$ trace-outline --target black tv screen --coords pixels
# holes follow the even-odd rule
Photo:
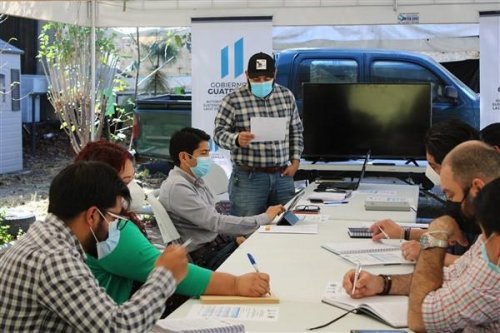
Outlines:
[[[304,148],[303,157],[312,160],[331,160],[341,158],[363,157],[369,149],[375,158],[412,159],[425,158],[425,150],[423,142],[424,136],[431,123],[431,89],[430,84],[372,84],[360,83],[340,84],[306,83],[303,87],[304,104],[303,111],[304,139]]]

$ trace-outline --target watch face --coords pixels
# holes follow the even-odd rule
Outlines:
[[[430,242],[429,238],[427,234],[425,234],[421,236],[420,240],[420,244],[423,249],[425,249],[429,247],[430,246]]]

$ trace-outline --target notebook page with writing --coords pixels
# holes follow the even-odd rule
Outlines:
[[[221,332],[228,333],[245,333],[245,328],[243,324],[234,323],[224,320],[216,318],[197,318],[175,319],[165,318],[157,322],[153,328],[153,332],[158,333],[217,333]]]
[[[322,302],[341,308],[347,311],[357,308],[358,312],[366,314],[388,325],[396,328],[407,327],[408,300],[409,300],[407,296],[377,296],[367,297],[360,299],[353,299],[344,291],[340,282],[330,282],[327,286]]]
[[[399,242],[393,244],[389,244],[371,241],[370,239],[365,241],[345,242],[335,242],[323,244],[322,247],[329,251],[339,255],[344,259],[354,263],[359,263],[364,266],[377,265],[404,264],[415,264],[415,262],[404,259],[401,253]]]

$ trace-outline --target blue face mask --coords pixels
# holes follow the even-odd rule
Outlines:
[[[206,156],[200,156],[196,158],[197,163],[196,166],[190,168],[192,172],[195,176],[197,178],[201,178],[205,176],[209,172],[212,167],[213,163],[210,157]],[[192,155],[191,156],[194,158]]]
[[[97,258],[102,259],[111,253],[117,246],[119,242],[120,236],[120,232],[118,229],[118,223],[119,219],[125,219],[117,215],[110,213],[108,213],[117,219],[110,222],[107,221],[103,214],[99,210],[99,213],[108,224],[109,228],[108,229],[108,238],[103,241],[99,241],[93,231],[91,227],[90,229],[92,234],[96,241],[97,253]]]
[[[271,81],[259,82],[250,82],[251,91],[256,97],[263,98],[267,96],[272,92],[273,88],[273,80],[269,80]]]
[[[492,270],[493,272],[500,273],[500,268],[499,266],[500,262],[500,258],[498,261],[496,265],[492,262],[490,260],[487,253],[486,248],[486,243],[490,240],[493,235],[493,233],[486,241],[482,243],[481,248],[482,255],[483,259],[487,264],[488,269]]]

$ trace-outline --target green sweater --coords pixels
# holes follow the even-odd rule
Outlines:
[[[161,252],[153,246],[144,236],[135,224],[129,221],[119,221],[120,236],[119,243],[115,249],[103,259],[99,260],[87,253],[87,258],[86,262],[101,286],[105,289],[107,293],[116,303],[121,304],[130,299],[133,283],[133,281],[145,282],[153,269],[156,261]],[[204,293],[213,272],[204,268],[192,264],[188,264],[188,273],[181,283],[177,286],[176,293],[188,296],[198,296]]]

